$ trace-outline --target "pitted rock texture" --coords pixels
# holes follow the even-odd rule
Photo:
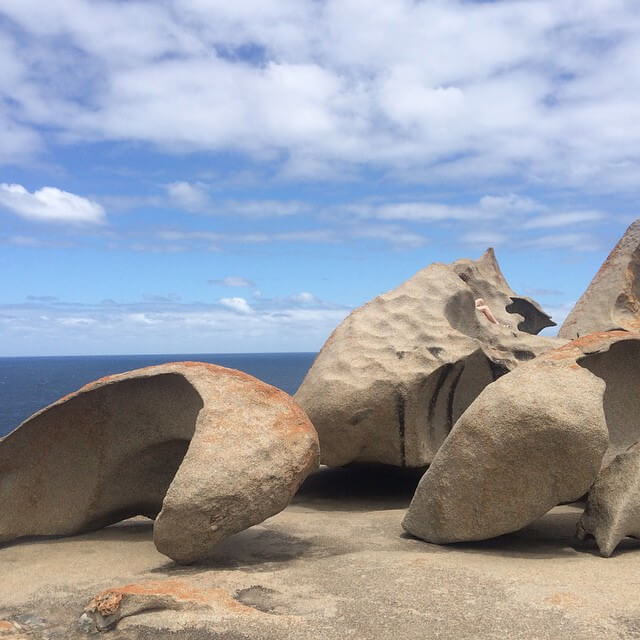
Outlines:
[[[457,419],[487,385],[520,363],[563,343],[555,338],[541,337],[525,332],[553,324],[534,302],[516,295],[507,285],[490,248],[478,261],[460,260],[450,265],[435,263],[424,269],[397,288],[374,299],[355,311],[338,326],[323,347],[295,396],[319,432],[322,463],[332,466],[340,466],[355,461],[378,462],[399,466],[419,467],[429,464]],[[477,298],[483,298],[499,322],[495,325],[474,307]]]
[[[287,394],[239,371],[208,364],[184,362],[151,367],[104,378],[86,386],[35,414],[0,442],[0,543],[33,535],[67,535],[99,528],[138,514],[154,518],[154,540],[159,551],[179,562],[189,563],[204,557],[220,541],[283,510],[305,477],[318,466],[318,436],[305,414]]]
[[[622,329],[634,332],[640,331],[640,218],[632,224],[611,252],[591,282],[566,319],[559,331],[558,336],[571,340],[583,335],[595,332]]]
[[[620,447],[640,439],[640,423],[637,419],[639,404],[637,390],[640,383],[640,335],[620,331],[589,335],[543,355],[504,376],[486,388],[462,415],[419,484],[403,524],[407,531],[430,542],[443,543],[486,539],[517,530],[530,523],[558,504],[576,500],[587,492],[595,480],[603,462],[616,455]]]
[[[577,535],[582,541],[590,535],[594,537],[602,556],[609,557],[623,538],[628,536],[640,538],[640,441],[622,453],[615,457],[609,465],[601,471],[589,493],[585,511],[577,526]]]

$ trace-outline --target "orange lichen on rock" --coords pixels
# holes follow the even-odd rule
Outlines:
[[[543,355],[541,359],[563,360],[577,357],[582,353],[591,353],[607,348],[619,339],[626,339],[636,334],[622,330],[613,330],[615,331],[598,332],[590,333],[575,339],[568,343]],[[640,333],[637,334],[640,338]]]
[[[119,608],[123,597],[122,593],[111,590],[107,590],[94,597],[89,603],[86,608],[87,611],[97,611],[100,615],[105,616],[113,615]]]
[[[115,615],[122,603],[129,597],[163,597],[168,599],[166,606],[172,601],[178,606],[213,606],[217,605],[234,612],[252,616],[260,611],[241,603],[236,600],[222,588],[204,589],[199,589],[185,581],[177,580],[159,580],[125,585],[121,587],[112,587],[100,593],[91,600],[84,610],[88,612],[96,612],[105,617]]]

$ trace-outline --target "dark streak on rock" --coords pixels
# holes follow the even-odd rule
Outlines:
[[[433,421],[438,398],[449,372],[453,366],[451,363],[447,363],[440,368],[440,373],[436,382],[435,388],[431,396],[428,412],[428,424],[431,425]]]
[[[396,394],[396,409],[398,417],[399,431],[401,467],[406,466],[406,448],[405,435],[406,401],[406,389],[402,386],[398,386]]]
[[[460,368],[453,380],[448,394],[447,401],[447,433],[449,433],[453,426],[453,408],[456,390],[461,377],[465,367],[463,362]]]

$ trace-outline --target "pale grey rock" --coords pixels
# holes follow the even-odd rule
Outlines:
[[[616,454],[620,446],[640,439],[637,391],[640,381],[640,335],[620,331],[590,335],[547,353],[507,374],[486,388],[461,416],[420,482],[402,526],[413,535],[435,543],[445,543],[485,539],[518,530],[536,519],[558,504],[573,501],[586,494],[595,480],[603,462]]]
[[[0,442],[0,543],[33,535],[67,535],[98,528],[138,514],[154,518],[154,540],[159,551],[179,562],[192,562],[206,556],[218,542],[279,512],[287,505],[303,479],[318,466],[318,444],[315,430],[300,407],[285,393],[242,372],[207,364],[186,362],[156,366],[104,378],[86,386],[34,415]]]
[[[400,466],[417,467],[429,464],[455,422],[484,387],[519,364],[563,343],[557,339],[529,334],[553,323],[537,304],[527,298],[517,296],[508,286],[490,249],[478,260],[460,260],[450,265],[435,263],[424,269],[394,290],[377,297],[355,311],[341,323],[326,342],[295,396],[319,432],[322,463],[332,466],[340,466],[354,461],[377,462]],[[483,299],[498,322],[494,324],[474,306],[478,297]]]
[[[616,456],[609,465],[601,471],[589,493],[585,511],[577,525],[577,536],[581,541],[590,536],[594,537],[602,556],[607,557],[611,556],[620,541],[627,536],[640,538],[640,441],[622,453]]]
[[[623,329],[636,332],[640,330],[640,218],[630,226],[604,262],[586,290],[567,317],[558,333],[559,336],[570,340],[593,332]]]

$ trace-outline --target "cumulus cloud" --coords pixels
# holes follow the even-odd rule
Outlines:
[[[242,314],[250,314],[254,313],[254,311],[247,301],[247,300],[241,297],[230,297],[226,298],[221,298],[219,302],[223,306],[235,312]]]
[[[75,224],[101,224],[105,222],[105,212],[101,205],[86,198],[52,187],[44,187],[32,193],[19,184],[0,183],[0,206],[1,206],[26,219],[42,222],[55,222]]]
[[[162,3],[84,2],[80,0],[45,4],[37,0],[4,0],[2,4],[3,77],[12,94],[0,119],[4,150],[8,139],[10,149],[0,160],[11,160],[11,150],[39,147],[41,127],[54,128],[65,141],[136,141],[177,152],[234,150],[293,175],[338,175],[371,167],[423,182],[509,176],[540,184],[635,189],[640,173],[637,152],[640,142],[637,105],[640,100],[640,69],[629,62],[640,56],[640,23],[630,2],[603,0],[576,3],[507,1],[499,2],[384,2],[375,6],[356,0],[242,2],[243,7],[193,0],[168,0]],[[201,195],[181,183],[173,189],[190,206],[202,206]],[[14,41],[15,24],[21,29],[21,47]]]

